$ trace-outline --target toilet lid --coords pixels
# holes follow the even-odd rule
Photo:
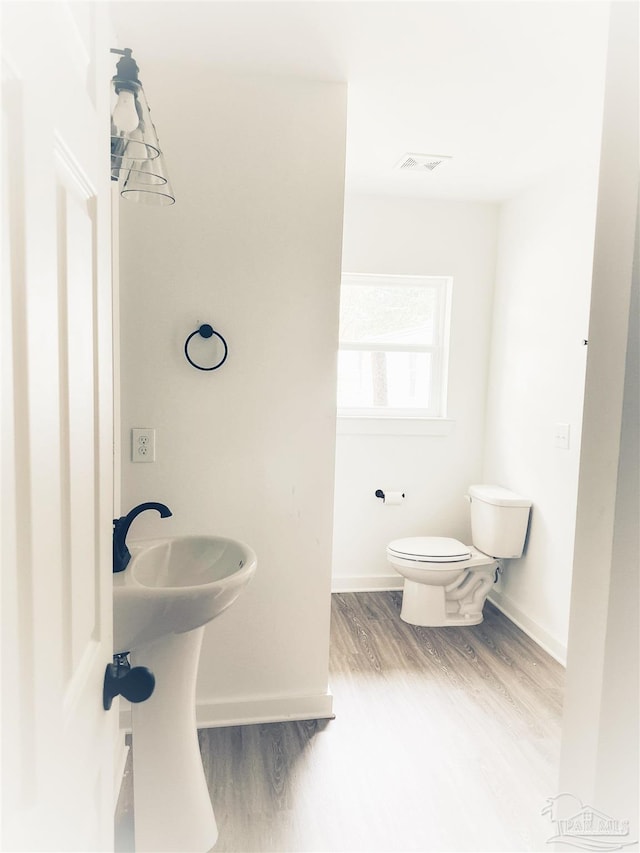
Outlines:
[[[410,559],[416,559],[431,562],[451,562],[468,560],[471,556],[468,546],[453,538],[441,537],[412,537],[392,541],[387,549],[398,556]]]

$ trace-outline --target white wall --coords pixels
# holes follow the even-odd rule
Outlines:
[[[639,488],[639,391],[640,387],[639,320],[640,307],[638,209],[639,167],[638,5],[612,4],[611,26],[595,248],[590,339],[587,367],[578,507],[559,790],[568,791],[619,821],[629,821],[629,843],[637,841],[640,834],[638,776],[639,714],[638,669],[640,647],[638,642]]]
[[[368,435],[339,433],[337,441],[333,569],[333,590],[400,587],[402,579],[386,564],[385,547],[391,539],[407,535],[447,535],[470,541],[468,505],[463,498],[470,482],[479,480],[481,473],[498,206],[486,203],[414,200],[406,198],[351,196],[346,198],[343,255],[343,272],[453,276],[453,292],[447,417],[452,420],[444,435]],[[405,491],[406,498],[402,506],[386,506],[373,495],[377,488]]]
[[[175,207],[157,209],[121,202],[122,444],[126,451],[131,427],[156,427],[158,460],[153,464],[122,463],[122,509],[150,499],[166,502],[175,514],[167,521],[147,512],[135,522],[131,538],[208,532],[239,538],[251,545],[259,556],[256,576],[237,602],[207,628],[199,670],[198,697],[200,721],[214,723],[331,714],[331,697],[327,694],[335,418],[335,373],[343,193],[346,87],[294,79],[221,77],[204,67],[169,67],[146,62],[144,80],[177,197]],[[206,321],[222,332],[229,344],[229,358],[220,370],[205,374],[188,365],[182,351],[187,335]]]
[[[533,506],[526,552],[520,561],[507,563],[505,574],[493,594],[494,601],[561,660],[565,657],[567,636],[581,428],[588,327],[597,186],[596,156],[592,168],[560,173],[504,204],[501,210],[493,324],[484,472],[484,479],[513,489],[531,499]],[[561,449],[554,444],[557,423],[570,425],[569,449]]]

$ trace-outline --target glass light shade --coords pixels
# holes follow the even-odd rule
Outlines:
[[[175,204],[175,196],[168,178],[164,158],[161,153],[154,159],[134,162],[127,168],[119,168],[120,192],[123,198],[149,205],[163,206]]]

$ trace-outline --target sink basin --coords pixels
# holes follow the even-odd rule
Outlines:
[[[129,544],[131,560],[126,570],[113,575],[114,619],[114,653],[132,651],[167,634],[187,632],[206,624],[231,605],[254,574],[258,562],[252,549],[237,540],[214,536],[182,537],[134,541]]]

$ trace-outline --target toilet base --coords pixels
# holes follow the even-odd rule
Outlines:
[[[493,580],[490,573],[478,573],[476,588],[470,600],[462,601],[448,598],[444,587],[414,582],[405,577],[401,612],[400,618],[409,624],[425,627],[470,626],[480,624],[483,620],[482,609]]]

